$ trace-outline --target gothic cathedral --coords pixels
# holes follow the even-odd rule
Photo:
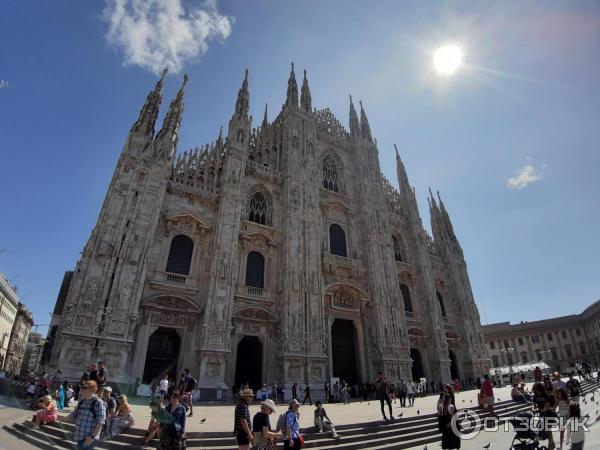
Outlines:
[[[353,384],[374,380],[379,369],[383,369],[391,380],[426,377],[427,382],[474,378],[486,372],[489,364],[463,253],[442,200],[429,196],[432,237],[423,229],[415,195],[396,149],[398,190],[381,173],[377,148],[362,103],[358,114],[350,97],[348,132],[328,109],[314,110],[305,71],[300,93],[292,64],[285,104],[271,123],[266,111],[260,127],[253,128],[249,108],[248,71],[240,88],[226,138],[221,131],[213,144],[176,154],[187,76],[156,134],[155,126],[162,98],[163,75],[149,95],[126,140],[97,221],[55,314],[50,367],[60,368],[65,376],[78,379],[84,366],[101,359],[107,362],[113,382],[131,383],[138,378],[146,384],[167,372],[172,376],[187,367],[198,380],[203,399],[220,397],[223,389],[248,382],[253,388],[275,381],[287,384],[308,381],[317,388],[334,376]]]

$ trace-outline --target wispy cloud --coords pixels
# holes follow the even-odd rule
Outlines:
[[[5,80],[0,80],[0,89],[7,88],[9,87],[9,81]]]
[[[107,0],[103,13],[103,18],[109,26],[105,35],[106,41],[123,53],[125,65],[135,65],[158,74],[166,66],[173,72],[179,72],[187,62],[195,61],[207,52],[210,41],[226,39],[232,31],[233,18],[219,14],[215,0],[188,2],[184,5],[182,0]]]
[[[532,183],[538,181],[542,179],[542,172],[548,166],[544,163],[539,170],[533,165],[531,163],[531,158],[527,157],[528,164],[524,166],[519,169],[517,175],[508,179],[507,186],[510,189],[523,189]]]

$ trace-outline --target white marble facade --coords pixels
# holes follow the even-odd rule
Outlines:
[[[173,372],[188,366],[208,396],[241,380],[246,369],[254,382],[310,382],[319,387],[331,376],[351,377],[355,383],[374,379],[378,369],[384,368],[391,379],[423,375],[430,380],[447,381],[452,374],[464,379],[483,374],[489,365],[463,254],[442,201],[430,198],[433,238],[423,228],[414,193],[397,152],[398,190],[381,174],[377,146],[361,103],[358,114],[351,100],[348,132],[328,109],[313,109],[306,74],[299,91],[292,67],[284,106],[271,123],[266,113],[260,126],[253,129],[249,109],[248,72],[239,91],[228,130],[210,144],[176,155],[178,134],[183,112],[184,86],[170,105],[160,132],[154,133],[164,76],[156,83],[126,139],[97,222],[77,264],[62,313],[50,363],[70,376],[79,376],[83,366],[94,360],[105,359],[113,379],[125,382],[149,377],[147,358]],[[174,251],[188,264],[189,268],[171,265]],[[173,251],[175,238],[184,244]]]

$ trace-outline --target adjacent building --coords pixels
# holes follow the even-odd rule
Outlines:
[[[147,98],[126,139],[95,226],[53,315],[49,368],[60,368],[67,377],[77,377],[90,361],[106,360],[113,381],[149,383],[166,372],[173,376],[187,366],[198,379],[205,398],[221,395],[218,390],[248,382],[254,387],[277,380],[286,384],[308,381],[319,387],[333,376],[353,384],[375,379],[378,369],[384,369],[391,380],[425,377],[436,382],[472,378],[487,372],[489,367],[479,316],[470,285],[466,262],[443,201],[429,196],[432,236],[425,230],[403,162],[396,150],[397,189],[381,173],[378,147],[362,104],[358,113],[351,98],[349,105],[349,129],[345,128],[328,108],[314,110],[306,73],[299,88],[292,65],[285,102],[276,117],[270,122],[266,108],[260,126],[253,128],[249,108],[250,96],[247,70],[225,134],[221,128],[215,142],[176,155],[186,81],[168,108],[160,131],[154,132],[162,97],[164,74]]]
[[[45,341],[44,337],[39,333],[33,332],[29,334],[21,367],[20,375],[28,376],[37,373],[40,366],[40,362]]]
[[[559,317],[536,321],[513,324],[506,322],[492,324],[482,326],[492,367],[504,367],[517,364],[532,363],[542,361],[546,363],[554,370],[564,370],[573,367],[577,361],[581,362],[586,361],[597,368],[600,361],[600,299],[587,308],[580,314]]]
[[[32,314],[23,304],[19,302],[12,329],[7,352],[4,364],[4,369],[7,374],[14,375],[19,375],[30,331],[34,323]]]
[[[4,274],[0,272],[0,369],[4,368],[7,355],[12,331],[19,305],[19,297],[16,291]]]

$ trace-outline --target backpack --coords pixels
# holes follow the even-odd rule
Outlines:
[[[280,431],[285,432],[286,428],[286,423],[287,413],[292,411],[287,411],[285,412],[280,414],[278,418],[275,431]]]
[[[193,391],[196,386],[196,380],[192,377],[190,377],[187,381],[185,392],[189,392]]]
[[[96,406],[97,402],[99,401],[98,398],[93,398],[90,403],[89,408],[90,411],[95,421],[97,419]],[[77,406],[75,410],[75,416],[76,418],[81,407],[81,401],[80,401]]]

